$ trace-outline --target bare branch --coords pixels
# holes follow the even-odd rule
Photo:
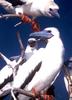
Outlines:
[[[15,17],[19,17],[19,15],[15,14],[1,14],[0,17],[0,19],[4,18]]]
[[[24,47],[21,39],[20,34],[21,33],[17,32],[17,38],[20,46],[21,52],[21,57],[24,57],[25,52],[25,48]]]
[[[13,26],[16,27],[22,24],[24,22],[21,21],[19,22],[18,23]]]
[[[11,62],[9,59],[0,52],[0,58],[1,58],[8,64],[12,63]]]
[[[16,88],[14,88],[13,91],[18,93],[21,94],[28,96],[32,98],[39,98],[39,97],[43,100],[45,100],[44,94],[39,92],[40,93],[36,95],[31,92],[32,91],[27,91],[22,89]],[[10,92],[11,94],[11,89],[4,91],[0,96],[1,97],[2,97],[9,94]],[[55,97],[52,95],[48,95],[49,100],[55,100]],[[50,97],[50,98],[49,99],[49,97]],[[47,100],[48,100],[48,99],[47,98]]]
[[[16,88],[12,91],[17,92],[24,95],[31,97],[35,98],[34,97],[36,96],[32,95],[34,94],[28,91],[27,91],[20,89]],[[9,94],[11,91],[11,89],[9,89],[5,91],[1,94],[0,93],[0,97],[2,97]]]

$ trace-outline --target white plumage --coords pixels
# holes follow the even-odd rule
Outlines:
[[[33,37],[28,39],[28,44],[25,51],[25,57],[26,61],[35,53],[36,53],[39,48],[43,47],[43,49],[46,45],[47,41],[47,36],[45,37],[41,38],[43,39],[38,38],[38,39],[33,38]],[[25,100],[30,98],[24,95],[20,94],[17,96],[18,100]],[[24,88],[23,87],[23,89],[24,89]]]
[[[36,52],[38,48],[37,47],[37,40],[34,38],[29,38],[27,42],[28,42],[26,48],[24,52],[24,58],[26,61]],[[14,60],[17,59],[15,60],[19,59],[20,55],[16,56],[9,57],[11,58],[9,59]]]
[[[13,69],[14,70],[16,65],[19,64],[22,59],[23,58],[19,56],[21,55],[17,56],[11,57],[12,61],[6,57],[1,53],[0,54],[3,58],[7,64],[7,65],[4,66],[0,71],[0,86],[1,88],[2,84],[4,84],[5,81],[9,79],[7,78],[10,78],[13,73]],[[27,48],[26,46],[25,52],[24,59],[27,60],[34,54],[35,51],[36,53],[37,47],[37,42],[35,38],[29,38],[28,41]],[[11,84],[10,82],[9,84],[9,80],[6,85],[2,87],[0,93],[2,91],[3,94],[3,90],[4,91],[10,88]],[[18,61],[17,59],[18,57]]]
[[[53,1],[55,0],[19,0],[11,1],[13,0],[9,1],[5,0],[0,0],[0,5],[2,5],[4,9],[10,13],[21,14],[25,14],[29,16],[33,16],[34,18],[38,16],[47,16],[51,17],[55,16],[59,17],[58,10],[59,10],[59,6]]]
[[[22,59],[22,58],[21,56],[17,62],[16,61],[16,60],[11,61],[11,60],[6,57],[1,53],[0,54],[2,56],[5,61],[7,65],[4,66],[0,71],[0,85],[4,83],[3,82],[13,74],[13,70],[17,64],[19,64]]]
[[[48,44],[47,42],[46,48],[40,48],[35,54],[31,56],[31,58],[20,67],[19,68],[17,75],[14,79],[13,84],[13,88],[20,88],[22,84],[26,81],[27,77],[29,77],[30,73],[34,70],[39,63],[42,63],[39,70],[36,72],[33,78],[29,84],[27,86],[27,90],[32,90],[30,89],[34,88],[37,90],[35,91],[40,91],[46,88],[51,86],[53,84],[54,80],[60,71],[62,65],[63,59],[64,49],[63,44],[60,37],[59,32],[56,28],[52,27],[51,28],[47,28],[40,32],[34,33],[33,32],[32,36],[42,37],[43,33],[45,37],[45,32],[46,34],[46,35],[50,36],[51,34],[54,35],[54,36],[50,38],[51,37],[47,37],[51,39],[48,39]]]
[[[34,38],[29,38],[28,40],[28,44],[25,50],[25,57],[24,57],[27,61],[37,50],[37,40]]]

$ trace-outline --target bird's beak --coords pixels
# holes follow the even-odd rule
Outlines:
[[[56,16],[56,17],[60,18],[60,14],[58,13],[58,9],[54,9],[51,11],[50,12],[52,16]]]
[[[53,35],[51,32],[48,32],[44,30],[45,31],[35,32],[30,34],[30,37],[33,37],[39,39],[49,39],[54,36]]]

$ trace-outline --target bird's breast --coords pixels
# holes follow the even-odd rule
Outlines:
[[[41,14],[39,10],[40,10],[38,6],[28,5],[23,5],[23,8],[24,14],[31,16],[36,16],[34,17],[39,16],[41,15]]]

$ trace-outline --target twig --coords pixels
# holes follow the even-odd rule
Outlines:
[[[21,57],[24,58],[25,50],[25,49],[22,42],[20,35],[19,31],[18,33],[17,31],[17,38],[20,46],[21,52]]]
[[[22,24],[22,21],[18,22],[18,23],[13,26],[16,27]]]
[[[9,17],[7,18],[12,17],[20,17],[20,15],[14,14],[2,14],[1,13],[0,18],[6,18]]]
[[[19,17],[20,19],[21,15],[13,14],[0,14],[0,19],[5,18],[7,19],[11,17]],[[19,22],[13,26],[15,27],[20,26],[18,25],[22,24],[22,21]]]
[[[11,62],[9,59],[0,52],[0,58],[1,58],[8,64],[12,63]]]
[[[31,97],[35,97],[31,92],[20,89],[16,88],[12,90],[15,92],[17,92],[24,95]],[[11,91],[11,89],[9,89],[5,91],[1,94],[0,93],[0,97],[2,97],[9,94]]]
[[[22,89],[16,88],[13,89],[13,91],[23,95],[22,94],[31,97],[31,98],[39,98],[40,97],[42,100],[46,100],[44,99],[44,95],[42,93],[39,93],[38,95],[35,95],[31,91],[27,91]],[[9,89],[5,91],[0,95],[0,97],[2,97],[9,94],[11,92],[11,89]],[[55,98],[53,96],[51,97],[52,99],[49,99],[49,100],[55,100]],[[47,100],[48,100],[48,99]]]

